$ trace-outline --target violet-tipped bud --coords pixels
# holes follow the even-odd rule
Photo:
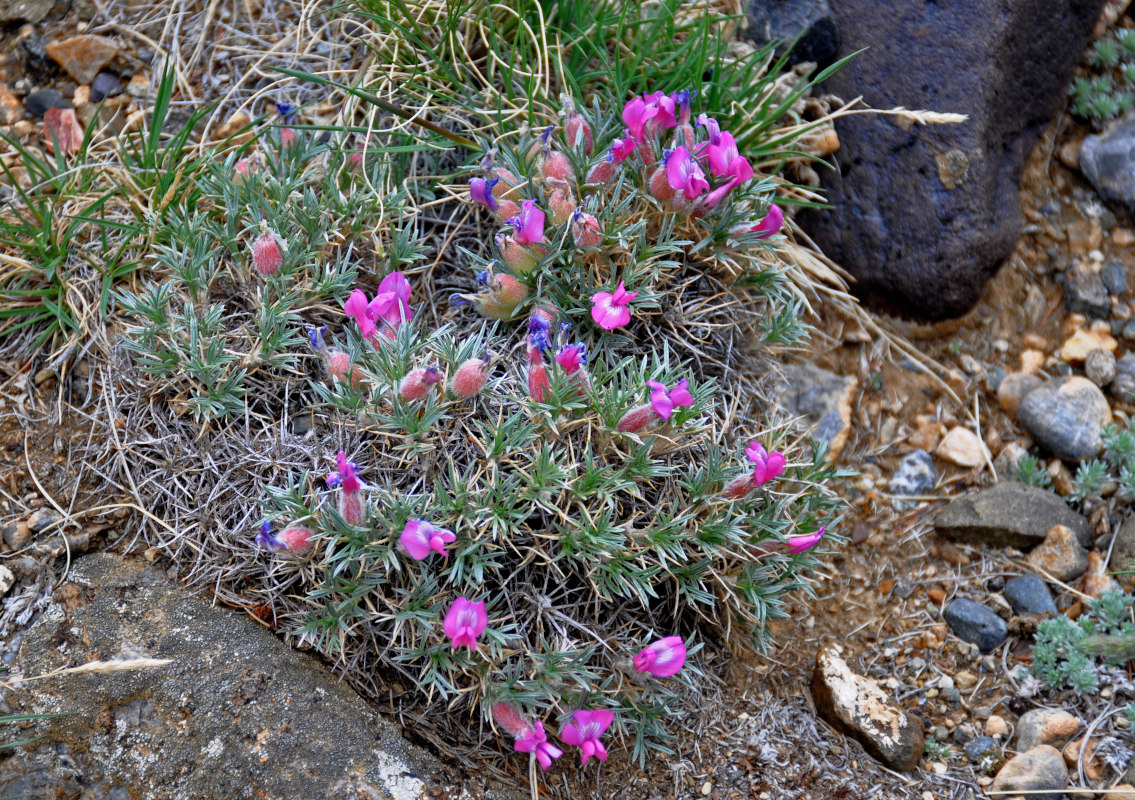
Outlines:
[[[498,236],[497,243],[500,250],[502,259],[516,274],[525,275],[531,272],[538,264],[542,256],[547,252],[547,248],[540,245],[521,245],[513,236]]]
[[[252,247],[252,263],[257,272],[263,275],[270,276],[275,274],[282,264],[283,256],[287,251],[287,244],[275,231],[267,227],[266,222],[262,227],[262,232],[254,241]]]
[[[491,267],[482,273],[479,279],[487,289],[475,295],[460,294],[452,297],[451,302],[457,304],[472,304],[486,317],[499,320],[510,320],[516,307],[528,297],[530,292],[527,286],[511,275],[505,274],[494,274]]]
[[[404,376],[399,385],[399,394],[404,401],[412,401],[422,399],[432,390],[433,386],[443,379],[442,371],[436,365],[425,368],[419,368],[412,370]]]
[[[283,545],[287,551],[298,555],[307,552],[313,546],[312,537],[312,532],[306,527],[293,525],[286,528],[279,534],[277,538]]]
[[[561,225],[569,221],[577,208],[576,203],[569,189],[565,186],[557,186],[549,200],[549,206],[554,224]]]
[[[755,488],[752,475],[747,473],[736,477],[726,484],[723,490],[723,495],[729,499],[739,499],[749,494]]]
[[[577,208],[573,216],[572,233],[575,244],[580,247],[599,247],[603,241],[603,232],[596,217]]]
[[[480,392],[486,384],[493,359],[492,354],[486,351],[484,358],[470,358],[463,362],[458,368],[451,383],[451,390],[454,395],[464,398],[472,397]]]

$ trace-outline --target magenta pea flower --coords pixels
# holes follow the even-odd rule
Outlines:
[[[665,164],[667,181],[672,189],[683,192],[687,200],[693,200],[709,189],[709,185],[700,166],[684,145],[676,148],[667,156]]]
[[[754,466],[752,481],[754,487],[758,487],[774,479],[784,472],[786,463],[783,453],[775,451],[769,454],[760,443],[752,441],[746,450],[746,454]]]
[[[735,140],[731,133],[726,131],[717,133],[716,142],[713,137],[705,148],[709,165],[712,173],[718,177],[724,177],[730,173],[730,165],[737,159],[741,157]]]
[[[768,212],[758,223],[752,226],[751,232],[758,234],[756,237],[762,239],[767,238],[779,232],[783,224],[784,218],[783,212],[776,204],[770,204]]]
[[[337,456],[337,471],[331,473],[328,477],[328,485],[341,487],[341,492],[338,506],[340,514],[348,524],[357,525],[362,521],[364,509],[361,494],[362,482],[357,478],[355,465],[347,461],[345,452],[340,450]]]
[[[544,239],[545,214],[536,205],[535,200],[530,199],[522,202],[519,213],[506,222],[515,229],[513,241],[522,246],[539,243]]]
[[[355,289],[344,304],[344,312],[355,319],[363,337],[372,340],[378,335],[391,340],[404,322],[413,319],[413,311],[409,304],[412,290],[405,276],[398,272],[392,272],[383,279],[373,300],[368,301],[364,292]]]
[[[651,389],[650,402],[657,416],[664,420],[670,420],[674,408],[693,406],[693,399],[689,391],[689,381],[682,378],[672,389],[668,389],[665,385],[657,381],[647,381],[646,385]]]
[[[824,536],[826,532],[827,524],[812,534],[791,536],[787,538],[787,545],[789,554],[796,554],[804,552],[817,545]]]
[[[720,144],[721,130],[718,122],[703,112],[697,119],[697,125],[705,128],[709,137],[708,146],[715,146]]]
[[[596,292],[592,297],[593,306],[591,310],[592,319],[603,329],[610,331],[626,325],[631,321],[631,313],[629,307],[630,302],[637,297],[637,292],[626,292],[625,283],[621,280],[614,292]]]
[[[493,717],[502,728],[515,738],[514,749],[518,752],[535,754],[536,760],[544,771],[550,768],[552,762],[562,756],[562,750],[547,742],[547,735],[541,720],[526,720],[511,703],[501,701],[492,706]]]
[[[636,138],[631,132],[629,128],[624,128],[624,138],[614,140],[610,149],[608,160],[617,163],[621,163],[629,157],[636,147]]]
[[[584,344],[573,344],[562,347],[555,356],[555,359],[568,375],[573,374],[580,370],[587,362],[586,348]]]
[[[600,738],[613,722],[615,714],[608,710],[581,710],[573,713],[561,731],[560,738],[567,744],[580,747],[582,751],[581,764],[585,765],[591,756],[606,762],[608,754]]]
[[[498,204],[493,192],[494,186],[499,182],[500,178],[496,177],[488,180],[480,177],[475,177],[470,180],[470,195],[473,202],[483,206],[493,211],[497,210]]]
[[[667,95],[659,90],[649,95],[644,94],[643,96],[650,114],[647,122],[650,128],[655,132],[676,127],[678,123],[677,114],[677,106],[676,95]]]
[[[473,602],[462,596],[454,601],[444,618],[443,629],[445,635],[452,641],[452,648],[456,650],[463,645],[471,651],[476,651],[477,637],[486,630],[488,619],[484,601]]]
[[[752,168],[746,158],[738,157],[728,167],[729,180],[724,184],[714,189],[705,199],[705,207],[710,209],[715,207],[732,191],[739,185],[752,179],[754,175]]]
[[[428,522],[418,519],[407,520],[400,538],[401,544],[413,559],[420,561],[428,557],[434,551],[444,557],[448,556],[445,546],[456,541],[456,537],[454,533],[448,530],[437,527]]]
[[[641,673],[646,672],[658,678],[669,677],[677,673],[685,664],[687,653],[684,641],[680,636],[669,636],[656,641],[636,654],[633,658],[633,664],[636,671]]]

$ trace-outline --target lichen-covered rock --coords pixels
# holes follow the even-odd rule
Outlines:
[[[41,737],[37,744],[16,751],[0,765],[0,796],[56,797],[144,797],[148,800],[183,798],[385,798],[416,800],[432,787],[469,785],[473,779],[403,740],[398,726],[383,718],[311,656],[294,650],[248,616],[217,607],[166,580],[155,570],[110,553],[80,558],[53,603],[25,637],[16,668],[21,675],[39,674],[93,660],[144,657],[172,659],[173,663],[156,670],[74,675],[29,684],[8,694],[8,703],[22,713],[71,712],[72,716],[36,722],[23,738]]]
[[[819,649],[813,675],[813,693],[818,711],[832,724],[861,743],[867,751],[893,769],[907,770],[917,766],[923,751],[924,737],[921,724],[904,710],[892,703],[887,695],[874,681],[853,672],[834,646],[828,645]]]
[[[936,533],[953,540],[977,544],[1028,549],[1041,543],[1055,524],[1063,525],[1073,531],[1082,546],[1091,546],[1094,537],[1089,522],[1067,506],[1061,498],[1050,492],[1014,481],[1006,481],[993,487],[957,497],[939,511],[934,521]]]

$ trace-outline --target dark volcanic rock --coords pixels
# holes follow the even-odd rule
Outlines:
[[[1080,166],[1084,174],[1103,197],[1113,202],[1124,204],[1129,208],[1135,209],[1135,112],[1110,123],[1103,133],[1086,137],[1080,149]]]
[[[1054,525],[1064,525],[1074,532],[1080,544],[1090,548],[1094,538],[1089,521],[1071,509],[1056,494],[1013,481],[1006,481],[993,487],[957,497],[939,511],[934,521],[936,531],[945,538],[971,543],[1027,549],[1042,543]]]
[[[1108,290],[1099,271],[1081,265],[1069,272],[1064,284],[1064,301],[1066,310],[1072,313],[1079,313],[1099,319],[1106,319],[1110,316],[1111,308]]]
[[[116,555],[102,554],[76,560],[67,582],[25,637],[17,664],[19,674],[36,675],[95,659],[166,658],[173,662],[155,670],[70,675],[32,683],[8,693],[8,703],[22,712],[71,712],[67,717],[36,721],[20,738],[40,738],[34,745],[13,751],[0,765],[0,796],[170,799],[179,798],[406,798],[456,796],[453,783],[479,782],[403,740],[399,727],[371,710],[363,700],[312,657],[289,647],[250,617],[218,607],[165,580],[162,574]]]
[[[991,609],[986,606],[964,598],[958,598],[943,609],[943,618],[958,637],[979,647],[983,652],[987,652],[998,646],[1005,638],[1008,632],[1007,623]]]
[[[1050,591],[1044,581],[1036,575],[1029,574],[1015,577],[1008,580],[1004,586],[1003,593],[1016,614],[1038,615],[1049,613],[1054,614],[1058,612]]]
[[[822,70],[836,60],[839,48],[838,29],[834,20],[827,0],[752,0],[749,4],[749,23],[746,34],[759,45],[778,40],[786,45],[796,44],[789,55],[789,63],[793,65],[804,62],[816,63]]]
[[[868,106],[885,109],[900,106],[969,115],[966,123],[919,126],[901,118],[864,115],[845,117],[835,122],[841,146],[835,161],[837,168],[821,175],[830,209],[799,214],[797,219],[826,253],[854,275],[853,291],[877,307],[904,316],[936,320],[960,315],[973,306],[986,279],[992,275],[1016,242],[1021,222],[1018,195],[1020,173],[1029,150],[1064,102],[1064,88],[1088,41],[1104,0],[970,0],[881,3],[871,0],[829,0],[840,39],[840,56],[866,49],[825,83],[825,90],[849,99],[862,95]]]
[[[818,712],[837,728],[858,740],[870,754],[893,769],[908,770],[916,767],[923,753],[924,739],[921,722],[894,703],[875,682],[853,672],[834,647],[826,646],[818,652],[813,675],[813,694]]]
[[[70,108],[69,104],[58,91],[51,89],[39,89],[32,92],[26,97],[25,106],[28,113],[37,118],[41,118],[49,108]]]

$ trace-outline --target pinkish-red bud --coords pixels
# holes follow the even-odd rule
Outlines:
[[[350,377],[349,382],[352,387],[357,388],[364,382],[365,376],[360,366],[351,364],[349,355],[342,352],[336,351],[329,354],[327,362],[329,372],[334,379],[342,381],[348,381],[348,371],[350,371]]]
[[[520,210],[520,206],[516,203],[507,199],[497,200],[497,208],[495,215],[498,222],[503,223],[519,214]]]
[[[651,404],[647,404],[633,408],[624,414],[617,424],[617,430],[628,433],[637,433],[641,431],[655,418],[656,414]]]
[[[538,263],[543,253],[539,253],[538,245],[523,246],[519,244],[510,236],[505,239],[501,246],[502,260],[516,273],[525,275],[532,271]],[[539,248],[545,252],[547,248]]]
[[[673,198],[675,193],[668,180],[664,166],[659,166],[651,175],[649,182],[649,189],[652,196],[665,203]]]
[[[571,192],[566,187],[560,186],[554,190],[549,200],[549,207],[552,213],[552,219],[555,225],[561,225],[570,220],[576,207],[576,203],[572,197]]]
[[[730,499],[739,499],[750,493],[754,487],[753,476],[747,473],[737,477],[732,480],[724,487],[723,494]]]
[[[541,173],[546,181],[556,180],[567,182],[574,182],[575,176],[569,161],[565,155],[557,151],[550,151],[541,165]]]
[[[612,181],[615,175],[615,164],[611,161],[604,160],[596,164],[591,168],[586,177],[586,183],[591,184],[607,185]]]
[[[290,526],[282,531],[277,538],[283,543],[286,550],[293,553],[300,554],[305,552],[311,548],[314,543],[311,541],[312,533],[308,528],[301,526]]]
[[[411,371],[402,379],[399,385],[399,393],[403,400],[412,401],[424,398],[432,389],[435,384],[442,380],[441,370],[435,367],[418,368]]]
[[[478,358],[472,358],[462,362],[455,374],[451,386],[453,394],[465,398],[474,396],[481,391],[487,381],[490,363],[484,359]]]
[[[494,196],[499,200],[506,199],[517,203],[521,198],[518,189],[520,181],[512,172],[507,169],[499,167],[495,167],[491,171],[490,177],[495,177],[500,179],[494,186],[492,192]]]
[[[234,178],[245,180],[249,178],[256,171],[257,167],[256,163],[250,158],[243,158],[235,162],[233,169],[234,171]]]
[[[254,241],[252,248],[252,260],[254,268],[263,275],[274,275],[281,265],[283,254],[286,250],[286,245],[283,241],[274,231],[266,230]]]
[[[565,122],[565,133],[568,146],[575,148],[579,143],[583,145],[585,153],[589,154],[593,153],[593,136],[589,126],[582,116],[577,111],[572,111],[567,116]]]
[[[297,144],[299,139],[298,133],[294,130],[287,127],[280,128],[280,136],[281,146],[287,150]]]
[[[549,381],[544,364],[541,362],[530,367],[528,371],[527,380],[530,397],[535,401],[541,403],[545,402],[547,398],[549,386]]]
[[[581,213],[573,223],[572,232],[576,245],[582,247],[599,247],[603,241],[603,232],[596,217],[588,213]]]

